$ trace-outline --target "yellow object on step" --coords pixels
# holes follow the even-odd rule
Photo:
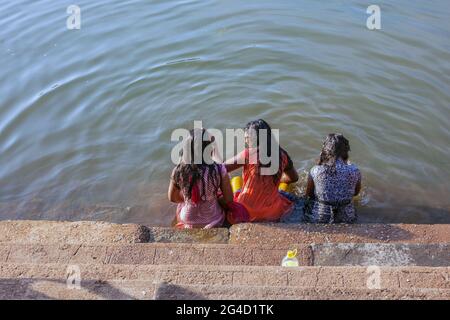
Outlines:
[[[287,256],[288,258],[292,258],[296,257],[297,253],[297,249],[293,249],[295,250],[290,250],[287,252]]]
[[[236,192],[241,190],[243,182],[243,181],[241,176],[236,176],[231,179],[231,184],[233,193],[237,193]]]
[[[286,256],[283,259],[281,265],[284,267],[297,267],[299,266],[299,262],[297,258],[296,259],[297,253],[297,249],[293,249],[295,250],[290,250],[288,251]]]

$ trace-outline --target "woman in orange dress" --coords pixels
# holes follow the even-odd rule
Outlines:
[[[272,134],[270,126],[264,120],[260,119],[248,123],[245,128],[245,141],[246,147],[242,152],[225,162],[226,170],[230,172],[242,167],[243,169],[243,185],[241,191],[236,200],[246,208],[252,222],[263,221],[279,221],[282,216],[291,214],[295,207],[293,202],[279,192],[278,187],[281,182],[289,184],[298,181],[298,175],[288,154],[285,150],[281,148],[276,140],[272,138]],[[268,174],[268,169],[272,166],[271,149],[275,150],[278,148],[279,153],[278,162],[278,170],[273,170],[272,174]],[[267,150],[267,156],[271,161],[266,164],[261,163],[260,151]],[[264,139],[264,131],[266,134]],[[260,145],[264,142],[264,146]]]

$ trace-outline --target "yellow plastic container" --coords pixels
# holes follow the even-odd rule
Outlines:
[[[292,192],[294,184],[292,184],[280,183],[278,189],[282,191],[289,192],[289,193]]]
[[[290,250],[288,251],[286,256],[283,259],[281,265],[284,267],[297,267],[299,266],[299,262],[297,258],[296,259],[297,253],[297,249],[293,249],[295,250]]]
[[[237,193],[236,192],[241,190],[243,182],[243,181],[241,176],[236,176],[231,179],[231,185],[233,193]]]

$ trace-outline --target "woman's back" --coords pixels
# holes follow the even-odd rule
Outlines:
[[[279,178],[276,182],[273,176],[267,175],[261,175],[259,172],[260,167],[256,164],[249,164],[247,160],[243,170],[243,188],[237,200],[238,202],[243,204],[249,213],[251,221],[276,221],[283,215],[292,209],[292,202],[280,194],[278,191]],[[284,171],[289,162],[288,157],[283,151],[281,157],[281,171]],[[248,159],[249,150],[247,148],[244,152],[244,156]]]
[[[213,143],[215,139],[203,128],[196,128],[189,131],[189,135],[184,142],[180,162],[173,170],[168,190],[168,197],[171,202],[178,203],[176,216],[178,222],[176,226],[182,228],[208,228],[221,226],[225,218],[225,213],[219,202],[219,193],[224,205],[232,202],[233,197],[229,179],[225,165],[214,163],[213,158],[214,147]],[[197,163],[197,156],[200,156],[201,161]],[[207,150],[211,145],[212,149]],[[200,150],[202,154],[197,154]]]
[[[311,219],[315,222],[328,222],[331,217],[334,221],[330,222],[345,222],[350,223],[356,221],[356,216],[354,208],[351,202],[355,192],[357,184],[361,181],[361,173],[355,164],[348,164],[341,159],[337,159],[335,163],[335,170],[326,165],[316,165],[310,170],[310,175],[314,183],[314,190],[315,200],[311,214]]]
[[[218,194],[217,183],[220,187],[220,182],[227,174],[225,166],[221,164],[217,164],[206,167],[202,172],[202,177],[198,180],[193,188],[203,192],[198,195],[198,199],[194,196],[188,197],[188,195],[184,194],[185,199],[183,203],[179,204],[177,212],[180,223],[178,226],[188,227],[204,227],[208,228],[212,227],[219,226],[223,223],[225,217],[224,212],[218,201]],[[215,184],[213,180],[217,181]]]

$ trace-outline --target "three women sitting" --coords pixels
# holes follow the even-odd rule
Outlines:
[[[342,134],[329,134],[324,141],[318,162],[309,173],[305,197],[298,197],[292,194],[277,190],[280,183],[292,184],[298,181],[298,175],[288,153],[278,145],[272,137],[271,127],[262,119],[247,123],[245,130],[246,148],[237,155],[221,164],[202,157],[201,163],[196,164],[186,160],[185,156],[173,170],[168,192],[169,200],[178,203],[176,217],[176,226],[180,228],[204,228],[219,227],[230,222],[268,222],[285,221],[315,223],[354,223],[357,218],[351,199],[360,192],[361,186],[361,175],[359,169],[348,161],[350,148],[348,140]],[[269,157],[274,142],[279,154],[278,169],[267,175],[267,170],[273,163],[262,164],[259,155],[261,148],[260,133],[262,129],[266,135],[265,146]],[[205,129],[197,129],[199,134],[192,130],[188,142],[191,152],[190,159],[194,159],[195,143],[201,143],[202,156],[214,139],[204,139]],[[233,198],[230,182],[229,173],[242,167],[243,185],[239,193]],[[255,134],[257,139],[251,139]]]

